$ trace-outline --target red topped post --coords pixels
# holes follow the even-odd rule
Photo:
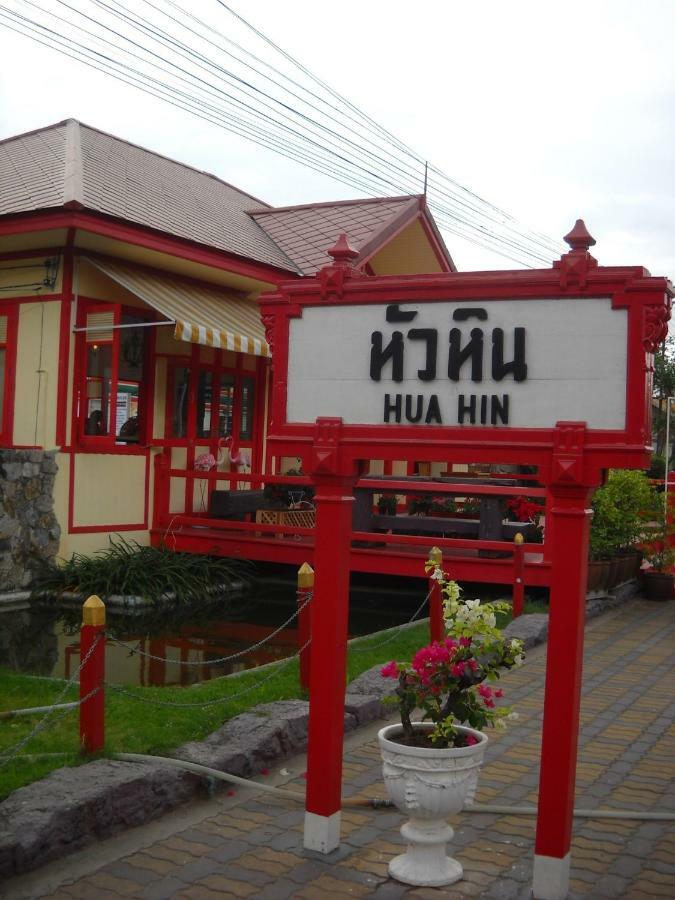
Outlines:
[[[305,848],[325,853],[336,849],[340,842],[342,768],[348,624],[353,492],[356,477],[342,461],[339,441],[342,424],[340,419],[317,419],[311,467],[315,491],[316,519],[314,596],[312,602],[310,660],[310,709],[308,739],[308,767],[304,843]]]

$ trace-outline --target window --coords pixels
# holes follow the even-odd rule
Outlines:
[[[14,380],[17,328],[17,315],[16,308],[0,304],[0,443],[6,446],[11,445],[12,437],[12,432],[14,393],[13,388]]]
[[[215,363],[189,363],[184,359],[174,361],[169,367],[167,396],[168,400],[165,435],[167,439],[215,443],[218,439],[232,435],[236,446],[253,444],[255,433],[254,407],[256,392],[256,376],[239,370],[225,369],[218,358]],[[191,425],[188,413],[190,406],[190,391],[193,378],[197,387],[193,399],[193,419]]]
[[[95,306],[90,305],[85,308],[80,359],[83,359],[84,374],[77,409],[80,436],[84,444],[105,446],[139,444],[145,431],[146,399],[143,384],[148,363],[147,340],[147,329],[142,326],[145,320],[138,312],[125,310],[117,305],[107,304]]]

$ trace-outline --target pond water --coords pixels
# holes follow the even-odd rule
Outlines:
[[[294,655],[298,648],[298,621],[293,615],[297,607],[294,583],[263,584],[226,603],[216,603],[198,613],[142,616],[108,615],[108,630],[113,636],[106,646],[106,679],[113,683],[129,685],[185,685],[217,677]],[[69,679],[79,666],[79,625],[82,612],[75,607],[64,614],[42,607],[34,607],[29,610],[1,614],[0,619],[0,665],[30,674]],[[352,588],[350,600],[349,637],[365,635],[409,621],[426,596],[426,585],[421,579],[387,587],[360,585]],[[233,659],[223,660],[258,644],[257,648]],[[268,635],[278,629],[276,635],[266,642]],[[419,615],[428,615],[426,608]]]

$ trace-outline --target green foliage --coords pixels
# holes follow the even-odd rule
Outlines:
[[[666,461],[664,456],[656,454],[652,456],[650,467],[647,472],[647,476],[652,479],[664,479],[665,477]]]
[[[652,504],[652,489],[644,472],[630,470],[611,470],[606,484],[597,490],[593,499],[593,517],[590,533],[590,558],[594,560],[610,558],[620,550],[629,548],[641,541],[644,533],[644,513]]]
[[[397,497],[393,494],[380,494],[377,505],[379,514],[384,515],[395,515],[397,506]]]
[[[381,670],[383,675],[398,679],[396,693],[405,743],[415,743],[416,737],[411,717],[416,708],[422,709],[424,720],[429,719],[435,726],[428,736],[433,745],[440,748],[463,746],[476,741],[472,736],[467,737],[458,731],[457,725],[465,724],[480,729],[488,725],[503,726],[507,717],[516,717],[508,708],[496,706],[495,699],[502,696],[502,690],[495,690],[484,682],[499,679],[500,670],[512,668],[522,662],[522,642],[516,639],[506,639],[497,623],[497,615],[506,613],[507,604],[499,602],[481,604],[479,600],[463,600],[457,582],[449,580],[440,568],[429,562],[427,566],[432,578],[440,583],[444,599],[444,615],[447,637],[419,649],[410,662],[391,662]]]
[[[45,566],[33,588],[33,594],[47,593],[59,595],[64,592],[72,592],[84,596],[96,593],[104,599],[112,595],[135,595],[159,604],[169,602],[179,606],[203,602],[206,597],[228,587],[251,571],[248,563],[173,551],[166,547],[146,547],[118,536],[109,538],[110,546],[89,556],[77,553],[60,565]]]
[[[671,493],[665,495],[652,489],[649,508],[645,512],[646,521],[642,545],[647,560],[655,572],[663,572],[669,570],[675,563],[675,550],[672,545],[675,538],[675,526],[673,520],[675,513],[675,498]]]

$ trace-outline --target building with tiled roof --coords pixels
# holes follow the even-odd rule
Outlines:
[[[271,376],[268,347],[258,313],[256,297],[284,281],[310,276],[330,260],[325,253],[344,232],[358,255],[355,264],[369,274],[409,274],[454,271],[452,261],[422,196],[354,200],[275,208],[220,179],[71,119],[0,141],[0,448],[57,449],[55,510],[61,529],[60,556],[97,549],[113,531],[143,542],[151,539],[154,521],[166,515],[207,515],[215,482],[197,483],[192,474],[199,456],[217,453],[219,441],[229,435],[251,471],[263,473],[271,463],[265,447],[267,401]],[[158,497],[156,476],[163,465],[174,473],[166,496]],[[231,467],[227,462],[220,468],[226,481]]]

